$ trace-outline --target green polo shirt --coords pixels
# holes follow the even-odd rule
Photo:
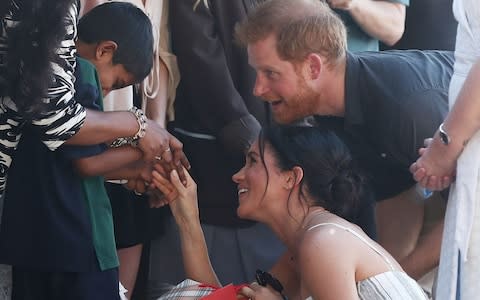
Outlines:
[[[82,182],[91,223],[94,248],[101,271],[113,268],[118,267],[119,263],[117,255],[114,234],[112,211],[108,196],[104,186],[104,178],[99,176],[84,178]],[[82,82],[98,89],[98,98],[94,101],[103,111],[103,102],[102,91],[96,70],[93,64],[81,58],[77,57],[77,67],[81,72],[76,72],[76,76],[82,76]]]

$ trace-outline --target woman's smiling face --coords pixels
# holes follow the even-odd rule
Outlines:
[[[283,183],[285,179],[284,172],[279,169],[275,158],[272,152],[271,146],[266,142],[262,159],[258,141],[251,146],[246,155],[246,161],[244,167],[231,177],[238,186],[239,207],[237,209],[237,213],[239,217],[258,221],[264,220],[263,216],[269,213],[273,205],[278,207],[280,197],[285,197],[286,192],[288,196],[289,191],[285,189]]]

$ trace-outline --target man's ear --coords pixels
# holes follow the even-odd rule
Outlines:
[[[312,53],[307,56],[306,62],[307,64],[307,70],[309,78],[313,80],[317,79],[319,77],[322,70],[323,64],[323,60],[321,56],[317,54],[313,53]]]
[[[111,61],[113,58],[113,56],[118,47],[117,43],[113,41],[102,41],[97,44],[96,49],[95,56],[96,60],[103,61]]]
[[[301,167],[295,166],[290,172],[289,170],[287,177],[285,187],[287,189],[291,189],[298,185],[299,185],[303,178],[303,170]]]

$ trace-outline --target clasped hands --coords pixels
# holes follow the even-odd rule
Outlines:
[[[155,187],[152,183],[152,172],[154,169],[154,165],[160,165],[162,171],[168,174],[173,170],[176,170],[182,182],[186,185],[186,170],[190,169],[190,164],[183,151],[183,144],[157,123],[151,120],[147,120],[147,124],[145,134],[138,142],[138,147],[143,153],[143,159],[144,163],[137,177],[129,180],[125,187],[134,191],[138,194],[148,193],[151,207],[159,207],[166,204],[163,199],[166,198]]]
[[[425,148],[418,149],[420,157],[409,167],[410,171],[413,175],[413,178],[422,186],[431,191],[439,191],[445,189],[452,183],[455,178],[456,163],[458,156],[458,154],[451,151],[436,138],[429,138],[424,141]]]

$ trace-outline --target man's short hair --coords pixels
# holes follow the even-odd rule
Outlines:
[[[108,2],[95,7],[91,10],[79,20],[78,29],[78,35],[79,39],[87,43],[91,44],[103,41],[114,41],[118,46],[113,57],[113,63],[123,65],[127,72],[131,73],[137,81],[143,80],[149,74],[153,64],[153,42],[152,25],[147,15],[140,9],[131,3],[121,2]]]
[[[345,56],[346,48],[346,29],[340,18],[322,0],[269,0],[257,6],[255,10],[242,22],[235,27],[235,35],[237,42],[244,47],[264,39],[274,33],[277,43],[277,51],[280,57],[285,60],[298,62],[303,60],[311,53],[317,53],[326,58],[328,63],[333,64]]]

